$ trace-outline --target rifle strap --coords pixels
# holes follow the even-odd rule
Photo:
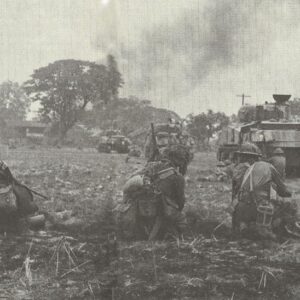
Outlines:
[[[253,192],[253,177],[252,173],[254,166],[254,164],[252,164],[247,170],[243,178],[242,184],[241,185],[241,189],[240,187],[241,191],[243,189],[248,178],[250,177],[250,183],[249,181],[250,187],[250,192]]]

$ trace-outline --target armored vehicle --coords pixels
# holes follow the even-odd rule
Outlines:
[[[238,123],[232,124],[224,128],[220,133],[218,142],[219,146],[217,156],[220,161],[224,161],[228,159],[234,160],[234,152],[238,150],[240,145],[244,142],[251,142],[256,144],[262,152],[264,159],[268,159],[275,148],[282,148],[286,157],[286,172],[288,176],[295,176],[299,177],[300,173],[300,123],[292,119],[289,102],[291,95],[282,95],[276,94],[272,96],[276,102],[269,103],[267,102],[263,105],[245,105],[241,107],[238,113]]]
[[[114,151],[118,153],[127,153],[129,152],[131,143],[129,139],[122,135],[113,135],[107,134],[101,138],[97,148],[99,153],[110,153]]]

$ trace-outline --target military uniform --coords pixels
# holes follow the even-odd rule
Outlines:
[[[6,186],[12,183],[13,179],[13,177],[7,165],[2,161],[0,161],[0,186]]]
[[[295,220],[296,211],[294,206],[289,202],[283,202],[275,195],[277,194],[282,197],[290,197],[291,195],[284,184],[281,177],[275,168],[270,163],[263,161],[258,161],[247,168],[245,172],[244,171],[245,164],[240,167],[241,172],[236,177],[237,184],[236,189],[239,201],[236,207],[233,217],[233,225],[234,229],[241,223],[235,222],[238,217],[239,219],[246,224],[252,224],[260,237],[267,238],[276,238],[272,232],[272,222],[275,217],[280,218],[285,224]]]
[[[161,195],[162,204],[162,215],[171,226],[174,226],[179,234],[182,234],[186,226],[186,221],[185,216],[182,211],[185,203],[185,196],[184,192],[185,186],[185,181],[183,176],[168,162],[155,162],[158,171],[154,177],[153,183],[157,192],[157,193]]]
[[[269,161],[275,168],[278,172],[282,178],[284,181],[286,177],[286,171],[285,173],[286,167],[286,158],[285,158],[283,150],[281,148],[277,148],[273,153],[272,157],[269,160]]]
[[[237,199],[238,194],[243,180],[244,175],[249,167],[250,167],[250,164],[246,162],[245,162],[237,164],[233,169],[232,174],[232,200]]]
[[[258,161],[253,164],[247,171],[244,176],[241,188],[241,193],[249,193],[252,184],[252,191],[255,195],[256,200],[257,202],[266,201],[270,200],[270,190],[274,189],[280,197],[290,197],[291,195],[284,184],[280,175],[274,167],[270,163],[263,161]]]
[[[148,238],[153,239],[164,236],[168,228],[173,232],[175,228],[175,233],[181,235],[186,227],[186,221],[184,213],[182,212],[185,202],[185,193],[184,195],[185,181],[183,175],[186,171],[187,159],[184,152],[178,150],[178,144],[164,149],[158,154],[158,161],[148,162],[144,168],[132,176],[125,185],[123,191],[124,202],[130,204],[131,209],[130,213],[135,216],[134,219],[137,227],[141,228],[150,223],[152,219],[156,219],[155,223],[148,226],[157,229],[150,229],[150,234],[148,231]]]
[[[29,215],[37,211],[38,209],[37,205],[33,201],[33,196],[30,190],[25,186],[20,183],[14,179],[7,165],[2,161],[0,161],[0,230],[4,231],[13,230],[19,225],[18,223],[20,219],[25,216]]]

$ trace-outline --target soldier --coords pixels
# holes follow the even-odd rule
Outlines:
[[[38,209],[37,205],[33,201],[33,196],[30,190],[25,186],[19,183],[13,176],[10,170],[6,164],[2,161],[0,161],[0,223],[4,232],[17,227],[18,225],[18,220],[37,211]]]
[[[0,219],[1,231],[5,233],[11,229],[15,228],[16,224],[16,221],[18,217],[17,210],[17,201],[16,197],[13,192],[13,177],[9,169],[6,164],[2,161],[0,161]]]
[[[182,172],[186,171],[188,161],[181,151],[177,151],[176,146],[169,146],[160,153],[155,161],[147,163],[145,167],[128,181],[124,188],[123,194],[125,202],[130,203],[132,208],[135,209],[133,215],[135,215],[135,225],[139,236],[144,235],[139,233],[144,230],[147,220],[152,219],[155,221],[151,223],[151,227],[148,233],[146,233],[146,237],[150,240],[164,237],[167,232],[167,228],[181,236],[186,226],[186,221],[185,216],[182,211],[185,203],[185,199],[184,190],[185,182]]]
[[[252,164],[256,161],[261,157],[261,154],[259,149],[256,145],[248,143],[244,143],[246,144],[243,144],[240,151],[234,152],[237,157],[237,164],[234,168],[232,172],[232,200],[235,200],[237,197],[242,183],[243,177],[246,171],[250,166]]]
[[[295,224],[296,209],[291,203],[279,200],[277,194],[282,197],[290,197],[291,193],[288,191],[276,169],[270,163],[259,160],[260,152],[258,148],[252,144],[244,144],[238,152],[239,162],[234,172],[233,182],[234,186],[233,192],[238,199],[238,202],[233,213],[232,220],[233,232],[238,233],[245,229],[252,229],[252,232],[262,238],[267,238],[274,239],[275,235],[272,231],[275,223],[287,227],[290,233],[296,229]],[[276,218],[278,222],[273,222]]]
[[[2,161],[0,161],[0,186],[6,186],[13,183],[13,177],[10,171],[10,170],[6,164]]]
[[[276,148],[273,152],[271,157],[269,160],[269,161],[275,168],[281,176],[284,181],[286,177],[285,168],[286,170],[286,160],[283,149],[281,148]]]

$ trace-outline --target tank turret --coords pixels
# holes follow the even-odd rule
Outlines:
[[[290,99],[291,95],[279,94],[273,94],[273,99],[275,100],[276,104],[281,105],[283,105]]]

